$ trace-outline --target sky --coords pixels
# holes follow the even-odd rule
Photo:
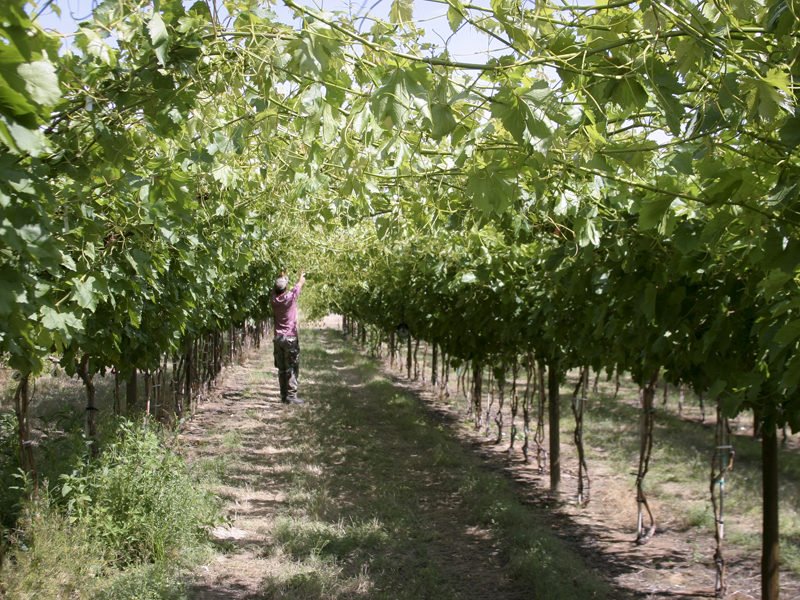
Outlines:
[[[442,47],[447,39],[452,60],[466,62],[484,63],[492,55],[502,54],[500,44],[470,27],[464,27],[454,37],[446,17],[448,4],[426,0],[414,0],[414,18],[418,26],[426,31],[423,41]],[[57,5],[61,10],[60,18],[53,10],[46,9],[39,18],[43,28],[53,30],[67,36],[77,30],[77,23],[89,17],[96,0],[54,0],[53,4]],[[387,21],[391,5],[391,0],[297,0],[298,4],[329,11],[344,11],[356,15],[368,13]],[[283,23],[296,24],[293,20],[293,11],[286,8],[281,0],[277,0],[276,4],[273,8]],[[489,7],[489,0],[474,0],[473,5]],[[192,4],[195,0],[187,0],[186,4]],[[223,0],[217,0],[218,5],[222,6]]]

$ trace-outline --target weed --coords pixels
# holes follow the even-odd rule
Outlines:
[[[712,530],[714,523],[713,513],[710,505],[707,504],[703,506],[695,505],[689,507],[686,511],[686,517],[685,522],[686,526],[701,528],[707,530]]]
[[[304,518],[283,517],[275,520],[270,532],[283,551],[298,559],[303,559],[312,555],[333,557],[341,559],[346,558],[356,551],[363,553],[374,551],[389,539],[383,524],[376,519],[362,522],[345,523],[342,519],[336,523],[328,523],[320,521],[314,521]]]
[[[155,433],[142,430],[131,422],[120,425],[118,441],[107,445],[99,459],[85,462],[68,475],[62,475],[60,491],[71,519],[89,529],[121,563],[155,560],[161,562],[182,559],[193,550],[203,546],[207,530],[219,521],[216,504],[210,496],[199,489],[180,458],[163,445]]]

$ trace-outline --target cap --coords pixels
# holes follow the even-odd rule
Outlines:
[[[284,276],[280,277],[275,280],[275,289],[278,291],[282,291],[286,289],[288,285],[288,278]]]

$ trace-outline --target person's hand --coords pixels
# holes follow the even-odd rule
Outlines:
[[[285,277],[286,276],[286,272],[285,269],[282,269],[281,272],[281,277]]]

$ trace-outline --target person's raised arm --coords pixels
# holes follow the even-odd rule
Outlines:
[[[305,276],[305,271],[304,267],[301,271],[300,277],[297,284],[299,287],[298,292],[301,290],[306,281]]]

